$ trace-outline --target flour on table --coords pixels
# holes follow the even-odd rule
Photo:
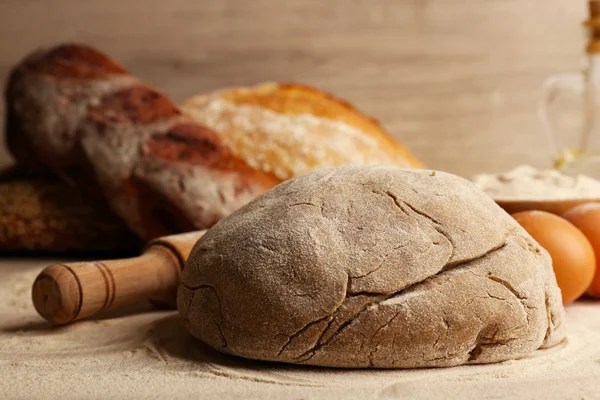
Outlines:
[[[426,400],[475,398],[480,399],[531,399],[535,400],[596,399],[600,355],[600,315],[595,301],[578,301],[567,307],[568,342],[547,350],[539,350],[524,359],[488,365],[473,365],[449,368],[390,370],[353,370],[299,366],[248,360],[222,354],[195,340],[186,330],[176,312],[147,309],[144,313],[117,313],[97,319],[82,320],[64,327],[51,327],[37,315],[31,302],[29,289],[35,277],[46,265],[70,260],[28,259],[0,259],[0,295],[5,303],[19,305],[0,308],[0,389],[0,398],[40,399],[49,398],[73,399],[92,398],[179,399],[200,398],[204,400],[251,399],[379,400],[410,397]]]

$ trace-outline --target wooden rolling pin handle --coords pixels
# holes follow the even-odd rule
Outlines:
[[[151,241],[147,246],[142,255],[133,258],[116,260],[84,262],[51,265],[40,273],[33,284],[32,297],[35,308],[42,317],[55,324],[64,324],[94,315],[102,311],[118,308],[125,305],[148,301],[167,305],[173,309],[176,305],[176,295],[182,269],[195,243],[207,231],[200,231],[164,237]]]

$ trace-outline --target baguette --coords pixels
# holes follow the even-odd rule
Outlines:
[[[77,187],[87,198],[98,206],[109,205],[141,238],[146,240],[174,233],[206,228],[279,182],[270,174],[255,170],[231,153],[215,132],[185,116],[167,97],[137,79],[105,55],[87,46],[68,44],[33,53],[11,71],[6,89],[7,119],[7,145],[17,162],[32,168],[49,169]]]

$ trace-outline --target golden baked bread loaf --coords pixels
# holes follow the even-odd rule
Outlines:
[[[404,167],[424,167],[402,144],[389,135],[378,122],[362,113],[346,102],[320,90],[305,85],[266,83],[252,87],[227,89],[193,97],[181,105],[182,111],[219,133],[222,139],[234,153],[256,169],[272,173],[282,181],[313,170],[347,164],[383,164]]]

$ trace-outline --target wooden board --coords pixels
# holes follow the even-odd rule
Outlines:
[[[541,167],[549,162],[550,150],[535,114],[541,84],[547,76],[579,68],[585,39],[580,23],[586,16],[586,2],[569,0],[524,1],[520,0],[353,0],[314,0],[292,1],[268,0],[161,1],[1,0],[0,8],[0,77],[4,79],[10,67],[33,48],[68,40],[87,42],[111,54],[135,74],[168,93],[177,101],[205,91],[231,85],[246,85],[268,80],[302,82],[318,86],[349,100],[366,112],[380,119],[389,130],[432,167],[465,175],[508,169],[517,163],[528,162]],[[7,155],[0,149],[0,164],[7,162]]]

